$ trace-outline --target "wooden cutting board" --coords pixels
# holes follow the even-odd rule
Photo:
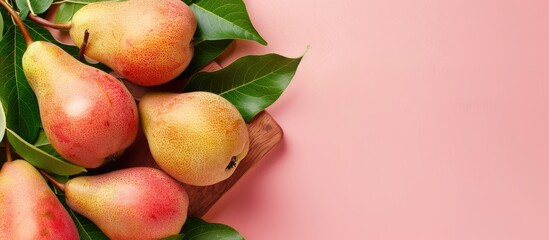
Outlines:
[[[262,111],[247,124],[250,138],[250,149],[248,154],[240,163],[231,177],[219,183],[210,186],[200,187],[183,184],[189,195],[189,215],[200,217],[207,213],[210,208],[249,170],[255,165],[268,153],[278,145],[281,141],[283,136],[283,132],[281,128],[277,123],[266,111]],[[159,168],[152,157],[147,141],[143,133],[140,131],[135,142],[131,145],[119,159],[105,167],[110,170],[124,168],[140,166],[146,166]],[[136,89],[136,86],[129,86],[130,90],[138,97],[148,91],[143,89]],[[205,70],[210,71],[215,70],[221,67],[215,63],[209,65]],[[180,85],[181,83],[174,83]],[[172,88],[173,86],[167,87]]]

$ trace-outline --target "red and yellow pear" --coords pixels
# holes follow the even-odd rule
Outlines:
[[[118,155],[134,141],[139,125],[137,106],[132,96],[122,83],[114,77],[93,67],[83,64],[57,46],[49,42],[37,41],[31,43],[23,55],[22,64],[23,70],[28,81],[37,98],[43,127],[47,136],[55,150],[69,161],[85,168],[96,168]]]
[[[32,165],[23,160],[8,161],[3,165],[0,171],[0,240],[27,239],[75,240],[79,239],[78,233],[75,225],[68,213],[51,190],[42,176]]]
[[[88,4],[75,13],[71,21],[70,35],[76,46],[83,46],[85,31],[89,31],[89,38],[85,50],[85,55],[108,66],[128,80],[136,84],[148,86],[157,85],[170,81],[183,72],[191,60],[194,52],[193,36],[197,26],[197,21],[191,9],[182,0],[131,0],[120,2],[99,2]]]
[[[68,181],[65,185],[66,202],[70,208],[91,220],[111,239],[122,240],[132,240],[139,239],[143,240],[163,238],[178,234],[186,219],[188,207],[188,196],[182,185],[160,170],[144,167],[137,167],[119,170],[100,175],[76,177]]]

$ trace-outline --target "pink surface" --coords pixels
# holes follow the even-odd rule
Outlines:
[[[537,239],[549,239],[549,69],[549,2],[545,0],[358,0],[336,1],[290,0],[245,0],[251,17],[258,30],[270,44],[267,48],[251,42],[239,42],[227,63],[242,55],[274,52],[293,57],[301,55],[307,45],[311,46],[289,88],[269,110],[285,131],[284,143],[239,182],[206,216],[207,220],[229,224],[237,229],[249,239],[273,240],[286,239]]]

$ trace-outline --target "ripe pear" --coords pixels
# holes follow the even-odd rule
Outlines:
[[[247,127],[239,111],[229,102],[221,96],[207,92],[192,92],[190,93],[150,93],[143,96],[139,104],[140,115],[142,122],[142,127],[148,142],[153,157],[158,165],[167,173],[178,180],[188,184],[202,186],[215,184],[231,176],[238,164],[247,155],[249,148],[249,137]]]
[[[158,85],[170,81],[183,72],[191,60],[194,52],[193,36],[197,26],[197,21],[191,9],[182,0],[130,0],[122,2],[100,2],[88,4],[75,13],[71,21],[70,35],[75,45],[80,47],[84,40],[85,31],[89,31],[89,37],[85,52],[86,56],[103,63],[133,83],[146,86]]]
[[[29,45],[22,59],[23,70],[32,89],[37,96],[43,128],[53,147],[65,158],[71,162],[86,168],[95,168],[100,166],[117,155],[131,144],[135,139],[139,125],[137,106],[132,96],[122,83],[111,75],[80,62],[54,44],[37,40]]]
[[[114,171],[102,175],[77,177],[68,181],[65,185],[66,202],[70,208],[91,220],[111,239],[119,240],[132,239],[159,239],[178,234],[186,219],[188,204],[188,196],[182,185],[160,170],[146,167],[137,167]]]
[[[4,240],[21,239],[41,239],[64,240],[75,240],[79,239],[78,233],[75,225],[68,213],[48,186],[46,182],[38,171],[30,164],[23,160],[16,160],[4,164],[0,172],[0,239]]]

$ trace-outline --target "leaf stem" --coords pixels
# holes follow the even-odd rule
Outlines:
[[[13,158],[12,160],[11,147],[11,146],[7,138],[6,139],[5,144],[6,158],[7,162],[12,162]]]
[[[62,24],[55,23],[43,18],[33,14],[29,14],[28,17],[28,18],[42,26],[47,27],[48,27],[59,30],[69,30],[71,27],[71,22]]]
[[[0,3],[9,13],[15,21],[19,27],[25,39],[27,46],[29,46],[33,41],[33,40],[24,24],[12,7],[5,2],[6,1],[1,0]]]
[[[56,179],[50,175],[44,170],[42,169],[38,169],[42,175],[48,179],[51,182],[58,188],[64,192],[65,192],[65,183],[63,183]]]

